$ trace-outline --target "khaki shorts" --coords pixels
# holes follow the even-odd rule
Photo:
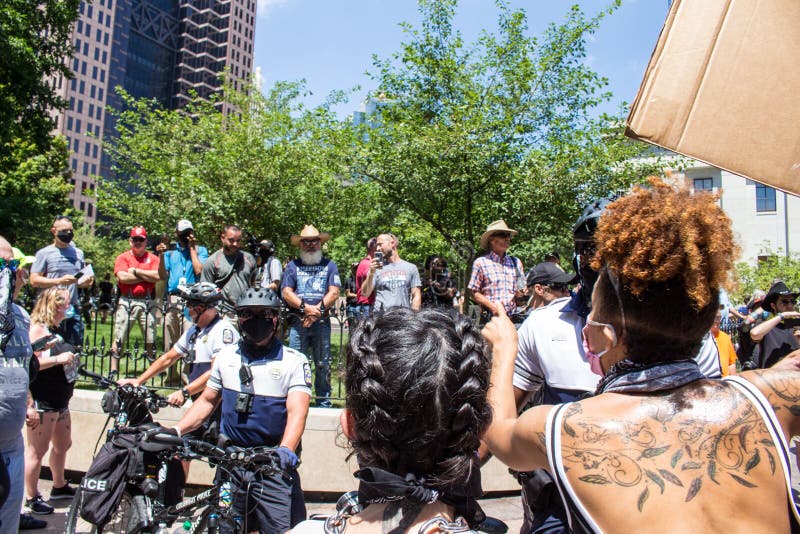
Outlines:
[[[157,325],[158,320],[156,315],[157,305],[153,300],[138,299],[123,297],[119,300],[114,317],[114,338],[121,346],[127,343],[130,331],[133,324],[138,323],[146,344],[151,344],[155,342]]]

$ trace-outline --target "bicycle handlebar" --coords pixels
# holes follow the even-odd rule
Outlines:
[[[129,384],[121,385],[101,375],[88,370],[83,366],[78,369],[78,373],[94,381],[96,385],[104,389],[113,389],[125,397],[142,401],[146,404],[149,411],[156,414],[160,408],[169,406],[167,398],[144,386],[134,386]]]

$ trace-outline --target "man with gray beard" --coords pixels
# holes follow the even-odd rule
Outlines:
[[[313,225],[306,225],[299,235],[291,235],[291,245],[300,247],[300,258],[291,261],[286,268],[281,286],[281,293],[287,305],[292,312],[289,323],[289,344],[292,349],[298,350],[313,358],[315,367],[314,391],[317,407],[332,407],[330,399],[330,361],[331,357],[330,338],[331,331],[329,313],[338,298],[341,285],[338,269],[334,261],[323,257],[321,247],[331,236],[326,232],[320,233]]]

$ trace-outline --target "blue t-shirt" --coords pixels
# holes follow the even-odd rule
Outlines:
[[[311,265],[304,265],[300,259],[295,259],[287,265],[281,285],[281,289],[288,287],[292,288],[297,296],[301,298],[306,303],[312,305],[318,304],[327,292],[330,286],[341,287],[340,279],[336,263],[324,257],[319,264]]]
[[[165,270],[169,273],[167,284],[167,290],[170,294],[176,292],[181,278],[184,278],[186,285],[191,285],[197,282],[198,278],[194,271],[188,246],[183,248],[179,245],[177,249],[165,252],[163,258]],[[197,251],[198,258],[201,263],[205,263],[209,255],[206,247],[198,246]]]

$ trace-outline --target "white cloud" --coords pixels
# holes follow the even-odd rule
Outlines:
[[[275,8],[285,4],[289,1],[287,0],[257,0],[257,15],[261,17],[267,16],[270,11]]]

